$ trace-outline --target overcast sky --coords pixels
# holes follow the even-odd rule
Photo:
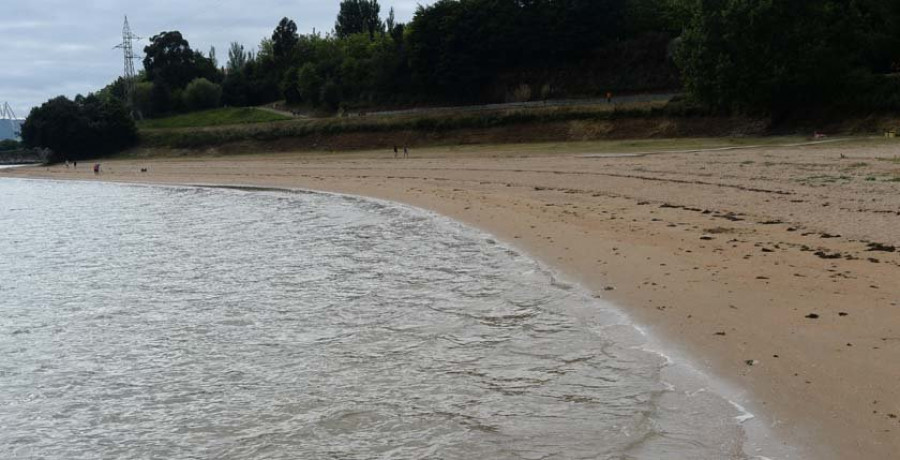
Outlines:
[[[4,1],[0,24],[0,103],[7,100],[19,117],[24,118],[31,108],[59,95],[72,96],[98,90],[122,74],[124,65],[122,51],[114,48],[121,40],[123,17],[128,15],[133,32],[145,39],[135,44],[135,51],[140,57],[149,37],[162,31],[179,30],[194,48],[206,52],[214,45],[221,65],[227,58],[227,46],[232,40],[244,44],[245,48],[255,50],[261,39],[270,35],[280,19],[286,16],[296,21],[300,33],[332,31],[340,0],[40,0],[18,1]],[[428,5],[434,0],[380,0],[384,18],[390,7],[394,7],[398,21],[405,22],[411,18],[418,4]],[[138,59],[135,63],[136,71],[143,67]]]

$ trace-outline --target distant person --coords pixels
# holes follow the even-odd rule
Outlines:
[[[68,160],[66,160],[65,165],[68,170],[70,165],[70,164]]]
[[[404,146],[403,151],[403,158],[406,159],[407,159],[409,154],[407,146]]]
[[[76,169],[77,169],[77,161],[73,161],[73,168]]]
[[[95,163],[93,167],[93,171],[95,174],[99,174],[100,172],[100,165],[99,163]]]
[[[613,95],[614,94],[610,91],[609,90],[606,94],[607,103],[610,104],[612,103]]]
[[[398,147],[395,145],[394,144],[393,150],[394,154],[394,158],[397,159],[398,157]]]

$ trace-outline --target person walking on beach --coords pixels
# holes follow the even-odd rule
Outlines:
[[[77,161],[73,161],[73,168],[76,169],[77,169]]]
[[[403,150],[404,158],[404,159],[408,159],[408,154],[409,154],[407,146],[404,146]]]
[[[99,174],[100,172],[100,165],[99,163],[95,163],[93,169],[94,174]]]
[[[393,150],[394,154],[394,158],[397,159],[398,157],[398,147],[395,145],[394,144]]]
[[[609,90],[606,94],[607,103],[610,104],[612,103],[613,93],[610,91]]]

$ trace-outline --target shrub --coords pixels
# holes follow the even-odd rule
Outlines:
[[[337,108],[341,99],[340,88],[333,80],[329,80],[322,86],[321,93],[321,103],[327,108],[333,110]]]
[[[182,95],[182,99],[186,108],[191,111],[196,111],[217,108],[220,104],[222,93],[222,87],[204,78],[199,78],[192,81],[185,89]]]
[[[0,140],[0,151],[7,151],[16,150],[20,148],[19,142],[11,139],[6,139],[4,140]]]
[[[511,102],[527,102],[531,100],[532,96],[532,92],[531,87],[527,84],[523,84],[518,85],[515,89],[514,88],[509,96],[508,94],[507,100]]]

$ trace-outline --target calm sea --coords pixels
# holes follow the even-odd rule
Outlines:
[[[389,203],[316,193],[0,179],[0,458],[319,459],[508,459],[587,458],[614,459],[749,459],[742,413],[695,378],[676,385],[665,378],[669,358],[647,350],[645,338],[615,309],[576,286],[561,281],[530,258],[480,232],[426,212]]]

